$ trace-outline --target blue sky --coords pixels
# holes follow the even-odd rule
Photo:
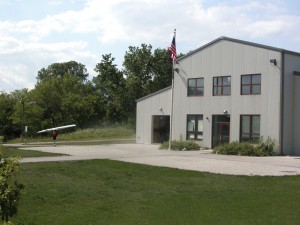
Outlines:
[[[53,63],[73,60],[86,65],[91,79],[95,74],[94,69],[96,64],[100,62],[103,54],[111,53],[116,59],[116,63],[121,70],[124,55],[129,46],[139,46],[143,43],[150,44],[155,48],[169,48],[174,28],[177,29],[176,43],[177,47],[177,52],[186,53],[199,47],[221,36],[225,36],[300,52],[300,4],[298,0],[275,0],[271,1],[259,0],[255,1],[241,0],[144,0],[113,0],[109,1],[91,0],[0,0],[0,91],[9,92],[18,89],[33,88],[36,81],[37,72]]]

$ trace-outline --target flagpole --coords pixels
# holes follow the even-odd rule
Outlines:
[[[173,101],[174,83],[174,70],[176,58],[176,46],[175,41],[176,33],[176,29],[174,29],[174,34],[171,46],[171,50],[172,66],[172,80],[171,97],[171,106],[170,119],[170,123],[169,140],[169,150],[171,150],[171,146],[173,134],[172,130],[173,128],[172,122],[173,120]]]
[[[173,115],[173,98],[174,82],[174,61],[173,59],[172,68],[172,81],[171,96],[171,106],[170,121],[170,128],[169,143],[169,150],[171,150],[172,135],[172,131],[173,125],[172,127]]]

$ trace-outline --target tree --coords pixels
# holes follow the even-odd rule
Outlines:
[[[23,128],[22,125],[24,125],[23,117],[23,113],[22,102],[24,102],[28,93],[28,89],[23,89],[19,90],[15,90],[15,91],[10,93],[9,96],[9,100],[12,104],[12,108],[9,114],[9,117],[12,123],[9,125],[11,126],[6,129],[5,133],[8,137],[9,138],[20,137]]]
[[[79,78],[82,82],[86,81],[86,80],[88,76],[87,70],[83,64],[74,61],[70,61],[68,62],[58,63],[54,63],[48,66],[47,69],[43,68],[39,71],[38,70],[37,81],[39,83],[50,77],[53,77],[60,78],[66,75],[66,74],[70,74],[75,76]]]
[[[153,55],[153,59],[152,70],[153,78],[152,83],[150,88],[152,93],[162,89],[171,85],[172,79],[172,59],[170,58],[170,54],[168,49],[155,49]]]
[[[19,172],[19,158],[14,157],[4,158],[3,159],[3,154],[1,150],[0,153],[0,199],[1,217],[3,222],[7,222],[9,221],[9,217],[14,217],[17,213],[18,202],[20,197],[20,193],[24,186],[23,184],[18,183],[15,179],[16,174]]]
[[[123,64],[124,68],[124,73],[126,77],[126,104],[129,115],[133,122],[135,121],[136,103],[135,101],[140,98],[154,92],[171,85],[172,71],[172,62],[170,58],[168,50],[164,49],[156,49],[153,54],[151,45],[142,44],[141,47],[134,47],[130,46],[129,51],[125,53],[124,62]]]
[[[95,70],[99,74],[93,78],[93,82],[97,91],[103,98],[105,102],[106,120],[112,121],[114,122],[118,122],[122,120],[124,116],[124,96],[125,80],[121,71],[120,72],[114,63],[113,63],[115,59],[109,54],[105,54],[107,55],[102,55],[102,59],[100,63],[97,64]]]
[[[6,93],[2,92],[1,91],[0,98],[0,136],[3,135],[3,136],[12,135],[11,133],[11,129],[13,126],[11,116],[13,113],[14,104],[10,97],[10,95]]]

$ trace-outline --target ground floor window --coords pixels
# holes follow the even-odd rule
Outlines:
[[[240,127],[241,125],[240,132],[240,141],[243,142],[247,141],[248,142],[256,142],[260,137],[260,115],[241,115],[240,120]]]
[[[203,115],[187,115],[187,140],[199,140],[199,141],[203,140]]]

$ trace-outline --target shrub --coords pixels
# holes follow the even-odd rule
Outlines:
[[[274,149],[276,142],[275,140],[268,137],[265,141],[263,137],[261,137],[256,145],[253,145],[247,142],[239,142],[235,141],[228,144],[219,145],[213,149],[213,153],[217,154],[230,155],[254,156],[269,156],[274,154]]]
[[[239,143],[237,142],[231,142],[233,143],[229,143],[223,144],[218,146],[213,149],[213,153],[217,154],[230,155],[237,155],[239,150],[239,145],[238,147]]]
[[[255,148],[255,155],[258,156],[270,156],[274,154],[274,149],[276,142],[273,138],[272,140],[269,136],[265,141],[263,137],[261,137],[258,142],[257,146]]]
[[[178,141],[176,140],[171,142],[171,150],[181,150],[179,151],[186,150],[188,151],[193,150],[199,150],[200,148],[200,146],[196,143],[192,141]],[[160,149],[169,149],[169,142],[164,142],[160,145]]]

